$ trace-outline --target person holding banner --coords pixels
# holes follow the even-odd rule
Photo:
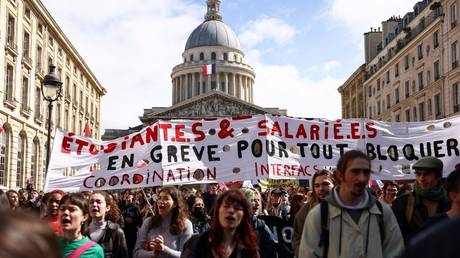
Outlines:
[[[399,256],[404,248],[404,242],[395,217],[390,207],[382,203],[369,193],[367,188],[371,173],[371,162],[369,157],[360,150],[352,150],[345,153],[339,158],[335,174],[338,184],[324,201],[314,207],[309,213],[305,222],[299,249],[299,257],[305,258],[332,257],[390,258]]]
[[[112,221],[108,220],[108,216],[116,221],[121,216],[118,208],[112,201],[112,200],[106,192],[101,191],[99,192],[94,192],[90,197],[90,214],[89,235],[91,239],[103,247],[105,255],[105,258],[124,258],[128,257],[128,251],[124,233],[120,226]]]
[[[416,181],[414,188],[414,192],[403,195],[394,200],[393,203],[392,208],[397,219],[406,243],[414,236],[417,234],[423,225],[429,218],[449,210],[450,206],[446,191],[443,188],[441,184],[441,180],[443,172],[443,163],[440,159],[433,157],[424,157],[416,162],[412,167],[415,171]]]
[[[83,258],[104,258],[104,252],[101,246],[91,240],[87,235],[87,223],[89,219],[89,202],[82,193],[73,193],[63,196],[59,211],[61,227],[63,231],[63,237],[59,238],[59,244],[62,251],[63,257],[70,258],[78,257]]]
[[[303,205],[302,207],[295,216],[293,225],[292,246],[296,257],[299,257],[299,249],[300,243],[305,221],[310,210],[315,206],[325,199],[329,194],[333,188],[335,183],[334,177],[331,171],[325,169],[319,171],[314,174],[311,180],[313,189],[309,202]]]
[[[231,189],[220,195],[217,201],[213,214],[213,218],[210,230],[202,234],[193,236],[184,246],[181,258],[214,258],[212,257],[223,258],[235,257],[242,258],[259,258],[259,252],[255,233],[252,228],[252,217],[249,204],[242,192],[237,189]]]
[[[180,192],[174,187],[168,186],[161,188],[157,198],[157,202],[155,206],[154,215],[146,219],[139,231],[135,247],[133,253],[133,258],[149,258],[151,257],[166,258],[180,257],[182,248],[185,242],[192,236],[193,232],[192,223],[186,218],[186,214],[184,209],[183,202]]]

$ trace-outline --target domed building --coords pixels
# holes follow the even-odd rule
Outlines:
[[[139,118],[143,124],[126,130],[107,129],[103,137],[106,140],[115,138],[135,132],[159,119],[180,119],[203,118],[263,114],[268,114],[286,115],[286,110],[275,108],[264,108],[254,105],[254,90],[256,74],[253,68],[244,62],[245,55],[241,48],[240,43],[234,31],[224,23],[220,10],[221,0],[207,0],[207,12],[203,21],[189,36],[182,54],[183,63],[176,65],[173,69],[171,75],[172,107],[157,107],[144,109],[144,114]]]

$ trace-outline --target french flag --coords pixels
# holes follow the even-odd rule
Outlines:
[[[215,74],[216,72],[216,64],[209,64],[207,65],[203,65],[202,70],[203,76],[212,75],[210,74]]]

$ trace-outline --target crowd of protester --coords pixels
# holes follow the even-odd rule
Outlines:
[[[385,181],[382,188],[370,189],[371,161],[363,152],[355,150],[342,154],[335,171],[325,170],[317,171],[310,181],[310,187],[278,185],[262,190],[260,185],[245,185],[240,188],[228,188],[223,184],[209,184],[205,186],[172,186],[116,191],[101,191],[77,193],[66,193],[60,190],[43,193],[32,189],[0,191],[0,257],[39,257],[150,258],[209,257],[230,258],[260,257],[264,258],[313,257],[457,257],[456,244],[446,245],[460,229],[460,167],[449,173],[448,178],[443,178],[443,164],[438,158],[428,157],[418,160],[413,166],[416,178],[414,182]],[[278,234],[266,219],[272,217],[293,226],[289,236]],[[292,246],[288,253],[281,250],[280,242],[287,240]]]

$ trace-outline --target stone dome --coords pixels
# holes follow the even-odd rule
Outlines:
[[[185,49],[186,50],[197,47],[206,46],[222,46],[240,50],[240,44],[238,39],[232,29],[225,24],[221,21],[217,20],[207,20],[199,25],[191,34],[188,39],[186,44]]]

